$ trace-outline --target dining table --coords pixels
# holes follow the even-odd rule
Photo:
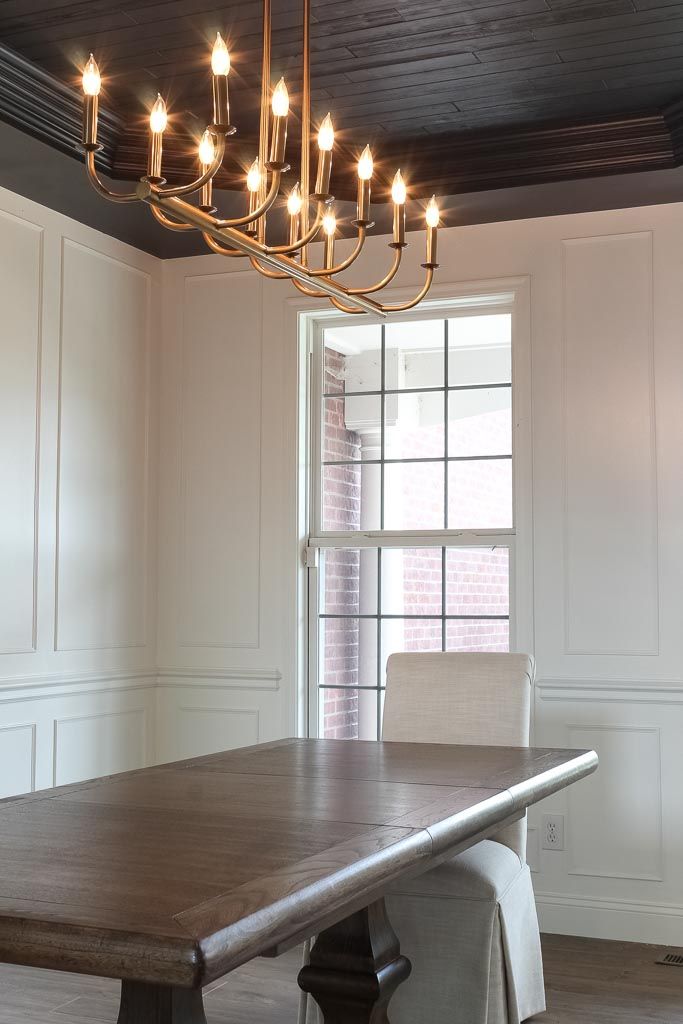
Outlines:
[[[317,1001],[326,1022],[360,1024],[385,1020],[390,997],[411,971],[387,915],[383,896],[397,880],[424,872],[523,817],[529,806],[592,773],[597,767],[596,753],[584,750],[291,738],[146,768],[0,800],[0,962],[121,979],[120,1024],[205,1024],[202,989],[257,956],[275,956],[315,935],[309,960],[299,972],[299,985]]]

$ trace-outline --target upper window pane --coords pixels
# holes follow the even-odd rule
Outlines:
[[[477,316],[466,316],[448,319],[448,383],[450,387],[511,382],[511,314],[494,314]]]
[[[325,329],[323,338],[324,346],[324,393],[333,395],[350,392],[379,391],[381,386],[381,325],[361,325],[357,326]]]
[[[475,388],[451,391],[449,397],[448,453],[450,457],[464,457],[498,455],[508,455],[512,454],[511,388],[506,386],[493,388]]]
[[[360,461],[380,458],[381,400],[380,396],[368,395],[344,396],[323,398],[323,462]]]
[[[439,319],[385,325],[385,386],[386,390],[420,389],[444,386],[445,349],[445,328],[444,321]]]
[[[427,392],[387,395],[385,399],[385,458],[393,459],[444,458],[444,391],[429,391]]]

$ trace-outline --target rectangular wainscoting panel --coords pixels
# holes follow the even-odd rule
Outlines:
[[[146,740],[146,711],[143,707],[114,712],[106,712],[54,719],[53,771],[53,785],[62,785],[142,767],[147,763]]]
[[[0,799],[33,791],[35,786],[36,732],[35,723],[0,726]]]
[[[198,707],[177,707],[176,714],[176,731],[177,757],[181,759],[219,752],[226,750],[259,743],[259,710],[250,708]]]
[[[57,595],[55,645],[59,651],[139,646],[145,643],[148,487],[148,405],[147,390],[150,332],[150,277],[138,269],[65,239],[63,255],[60,392]]]
[[[568,743],[570,747],[596,749],[600,760],[599,770],[579,786],[568,788],[567,795],[569,812],[568,825],[570,874],[661,881],[663,871],[661,749],[659,728],[602,725],[594,726],[569,726]]]
[[[564,517],[565,643],[568,654],[656,655],[659,649],[658,594],[657,492],[653,368],[652,238],[649,232],[564,241],[564,389],[565,498]]]
[[[0,653],[27,652],[35,648],[35,583],[37,575],[37,532],[38,407],[41,329],[42,228],[3,212],[0,216],[0,291],[3,321],[0,336],[0,403],[3,426],[0,442],[1,517],[3,542],[0,551]]]
[[[257,274],[239,274],[186,278],[184,319],[181,460],[181,527],[179,541],[179,643],[184,646],[239,648],[259,647],[260,583],[261,409],[261,282]]]

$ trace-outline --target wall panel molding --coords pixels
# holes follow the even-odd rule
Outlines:
[[[1,400],[8,419],[4,434],[7,448],[0,451],[0,470],[4,475],[3,523],[15,539],[11,554],[15,560],[23,545],[29,548],[29,538],[21,537],[24,530],[30,531],[30,554],[24,567],[8,560],[3,567],[11,589],[11,597],[0,593],[1,634],[0,655],[33,653],[37,647],[38,543],[42,350],[43,346],[43,302],[45,251],[43,226],[0,209],[0,217],[8,228],[2,234],[8,245],[7,254],[1,254],[3,287],[8,291],[3,297],[3,329],[9,342],[3,356],[3,376],[10,392]],[[17,236],[9,237],[13,228],[33,236],[36,244],[34,253],[24,252]],[[33,490],[30,496],[13,495],[11,484],[18,481]],[[25,383],[27,389],[26,400],[31,396],[32,406],[17,401]],[[14,350],[10,349],[10,339],[18,343]],[[25,614],[25,627],[18,619]],[[13,633],[18,642],[10,640]],[[29,268],[29,257],[34,265]],[[25,436],[31,431],[33,438]]]
[[[260,709],[251,707],[240,708],[234,707],[195,705],[178,705],[175,710],[178,756],[184,758],[206,753],[216,752],[226,749],[259,743],[261,738]],[[218,725],[218,720],[222,716],[237,729],[236,733],[225,732]],[[202,724],[201,732],[197,734],[197,723],[203,715],[207,718]],[[183,725],[189,727],[184,732]],[[227,740],[237,740],[231,743]],[[226,728],[230,730],[230,723]]]
[[[36,738],[36,722],[29,723],[14,723],[0,726],[0,798],[16,795],[25,792],[33,792],[36,788],[36,759],[37,755]],[[6,750],[7,744],[2,737],[7,736],[12,749]],[[23,771],[20,765],[20,757],[22,753],[24,758]],[[7,753],[7,764],[3,763]]]
[[[659,654],[658,510],[654,366],[653,244],[651,231],[562,239],[562,386],[564,653],[586,655],[655,655]]]
[[[177,646],[183,648],[259,650],[261,642],[262,511],[263,359],[262,280],[248,271],[213,275],[200,274],[184,276],[183,326],[180,351],[182,369],[179,456],[180,525],[178,563],[181,571],[177,620]],[[227,404],[215,388],[218,380],[231,381],[237,373],[240,382]],[[254,580],[250,590],[243,585],[239,600],[230,581],[233,574],[244,581]],[[228,338],[215,327],[230,320],[236,343],[230,346]],[[239,475],[242,492],[230,490],[230,482]],[[194,497],[198,491],[208,497],[198,505]],[[226,471],[223,479],[218,472],[221,465]],[[219,427],[217,415],[224,416]]]
[[[97,777],[144,766],[149,763],[150,752],[147,748],[147,710],[144,706],[55,718],[53,725],[52,785],[56,786],[83,779]],[[139,724],[138,741],[137,745],[133,742],[136,738],[128,726],[123,730],[110,729],[112,724],[121,722],[124,718],[137,720]],[[68,762],[69,755],[73,763],[78,756],[82,760],[76,769]],[[106,722],[110,724],[106,731],[97,728]],[[67,758],[66,767],[60,766],[61,757]],[[69,730],[74,734],[67,740],[65,735]],[[79,743],[75,743],[75,735],[80,731]],[[92,727],[89,736],[87,726],[91,723]]]
[[[60,307],[57,450],[57,485],[54,650],[68,652],[141,648],[147,645],[147,624],[149,544],[149,507],[151,311],[151,275],[134,265],[66,236],[62,238],[62,265]],[[83,472],[100,481],[98,473],[110,474],[104,482],[117,487],[116,496],[124,500],[138,501],[142,523],[129,523],[127,536],[112,536],[111,547],[95,562],[95,543],[72,532],[64,544],[64,521],[71,530],[75,509],[64,510],[65,415],[69,417],[72,434],[70,444],[82,447],[73,457],[70,484],[76,488]],[[103,407],[113,385],[118,385],[120,407],[103,409],[105,427],[119,430],[118,438],[101,437],[102,448],[117,453],[117,442],[129,444],[128,462],[112,460],[103,470],[93,450],[88,454],[85,447],[89,427],[88,408],[78,408],[78,391],[69,397],[64,394],[68,343],[74,345],[73,373],[90,373],[88,380],[77,380],[73,387],[86,385]],[[127,568],[137,573],[137,580],[116,580],[119,589],[98,621],[79,598],[84,563],[107,591],[112,588],[106,573],[114,574],[120,553],[114,548],[117,542],[128,550]],[[139,386],[143,438],[141,462],[132,470],[132,456],[139,446],[130,429],[133,387]],[[131,365],[125,365],[126,351],[138,321],[142,320],[140,365],[133,368],[132,361],[139,353],[127,352]],[[134,513],[124,506],[111,512],[110,531]],[[123,284],[126,278],[142,280],[143,298]],[[108,502],[104,499],[99,507],[90,509],[97,519],[106,523]],[[72,268],[77,280],[69,280],[69,258],[76,260],[85,254],[87,263]],[[97,279],[97,268],[104,264],[110,268],[105,289]],[[97,341],[100,367],[86,356]],[[140,495],[133,493],[133,479],[120,480],[124,472],[135,474]],[[109,331],[110,347],[100,345],[102,332]],[[85,544],[84,550],[73,551],[78,543]],[[115,282],[116,271],[123,275]]]
[[[596,748],[600,759],[600,771],[585,785],[567,789],[568,862],[566,874],[592,877],[662,882],[664,855],[662,809],[661,729],[657,727],[613,724],[566,724],[568,747]]]

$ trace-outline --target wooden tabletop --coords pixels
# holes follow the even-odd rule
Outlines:
[[[396,877],[422,871],[522,815],[528,805],[594,771],[598,759],[592,751],[291,739],[148,769],[0,801],[0,961],[193,988],[207,983],[255,956],[274,951],[317,932],[377,898]]]

